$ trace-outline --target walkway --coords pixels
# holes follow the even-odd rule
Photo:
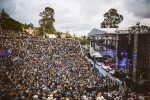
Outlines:
[[[107,76],[112,80],[115,82],[118,82],[116,83],[121,84],[121,81],[117,78],[113,77],[112,75],[102,68],[96,64],[95,65],[95,66],[99,71],[102,76],[106,77]],[[91,62],[91,65],[92,63],[94,67],[94,62],[90,59],[89,58],[89,62]]]

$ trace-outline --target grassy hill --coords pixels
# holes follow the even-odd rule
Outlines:
[[[23,31],[22,30],[23,24],[9,17],[2,16],[0,19],[0,21],[2,29],[11,30]]]

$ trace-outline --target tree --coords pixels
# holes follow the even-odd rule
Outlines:
[[[113,9],[111,9],[107,12],[104,14],[104,20],[101,24],[101,28],[118,28],[118,24],[120,24],[123,20],[123,16],[119,14],[118,14],[117,10],[112,8]]]
[[[28,26],[31,28],[34,28],[34,26],[31,22]]]
[[[43,34],[41,30],[41,27],[37,27],[33,30],[35,31],[35,36],[43,36]]]
[[[25,23],[23,26],[24,29],[27,29],[32,28],[33,30],[34,26],[32,23],[28,24]]]
[[[83,37],[79,38],[79,40],[82,46],[83,45],[89,45],[90,41],[89,40],[86,36],[81,36]]]
[[[2,9],[1,16],[4,17],[9,17],[9,14],[4,11],[6,10]]]
[[[66,38],[72,38],[71,34],[67,33],[65,34]]]
[[[23,26],[24,29],[28,29],[28,24],[25,23]]]
[[[39,14],[39,15],[43,18],[39,20],[39,23],[41,27],[43,34],[44,35],[46,35],[48,32],[48,34],[52,34],[55,30],[54,25],[53,25],[55,21],[54,16],[54,10],[52,8],[48,7],[46,7],[44,11]]]
[[[55,32],[55,35],[59,38],[61,38],[62,32]]]

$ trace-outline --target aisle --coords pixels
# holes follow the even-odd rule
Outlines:
[[[109,73],[101,67],[96,64],[95,63],[95,67],[98,69],[100,74],[104,77],[108,76],[110,79],[118,83],[119,84],[121,84],[121,81],[117,78],[114,77]],[[90,59],[89,60],[94,67],[94,62]]]

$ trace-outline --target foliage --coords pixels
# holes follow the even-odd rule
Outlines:
[[[43,34],[40,27],[35,27],[37,28],[34,28],[35,35],[38,36],[43,36]]]
[[[55,22],[54,17],[54,10],[52,8],[48,7],[46,7],[44,11],[39,14],[39,15],[43,18],[39,20],[39,23],[41,27],[43,34],[44,35],[48,33],[49,34],[50,34],[54,33],[55,29],[53,23]]]
[[[9,16],[10,15],[3,10],[5,9],[2,9],[0,21],[2,29],[11,30],[12,30],[22,31],[22,29],[34,28],[33,24],[32,23],[28,24],[24,23],[26,24],[23,24],[15,20]]]
[[[89,39],[85,36],[77,37],[74,33],[73,35],[68,32],[62,33],[64,32],[55,32],[55,35],[59,38],[61,38],[61,35],[64,35],[66,39],[67,38],[73,38],[80,41],[81,45],[86,45],[90,44],[90,43]]]
[[[83,36],[80,38],[79,39],[81,45],[89,45],[90,41],[89,40],[86,36]]]
[[[89,45],[90,43],[90,42],[89,38],[85,36],[80,36],[82,37],[78,36],[74,35],[76,34],[71,34],[68,32],[62,33],[64,32],[55,32],[55,34],[57,37],[61,37],[61,35],[64,35],[66,39],[67,38],[73,38],[77,40],[79,40],[81,45]]]
[[[2,29],[11,30],[23,31],[22,30],[22,28],[23,24],[17,21],[16,21],[13,19],[9,17],[1,17],[0,20],[1,25]]]
[[[32,23],[28,24],[25,23],[23,26],[24,29],[34,28],[34,25]]]
[[[104,14],[104,20],[101,24],[101,28],[118,28],[118,24],[120,24],[123,20],[123,16],[119,14],[118,14],[117,10],[112,8],[113,9],[111,9],[107,12]]]
[[[61,35],[64,33],[60,32],[55,32],[55,35],[59,38],[61,38]]]
[[[65,33],[66,38],[72,38],[72,35],[68,33]]]

